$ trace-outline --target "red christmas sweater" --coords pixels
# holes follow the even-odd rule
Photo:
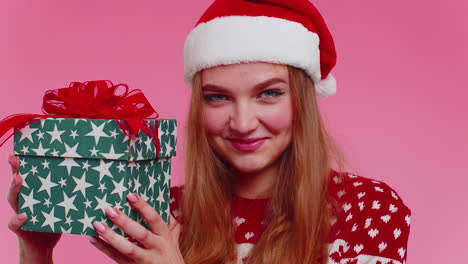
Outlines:
[[[336,172],[332,172],[328,186],[331,194],[341,205],[342,209],[332,221],[332,227],[329,234],[328,245],[329,251],[328,264],[400,264],[406,262],[407,241],[409,236],[411,212],[394,190],[383,182],[349,174],[345,178],[339,177]],[[233,203],[233,220],[236,227],[235,236],[238,258],[236,263],[241,264],[246,260],[250,251],[259,240],[263,231],[262,225],[269,199],[249,199],[236,196]],[[171,212],[177,220],[179,213],[179,203],[182,187],[171,187]]]

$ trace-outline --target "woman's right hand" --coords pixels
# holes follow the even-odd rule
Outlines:
[[[61,237],[61,234],[54,233],[36,232],[22,230],[21,228],[27,220],[28,216],[24,213],[18,215],[18,194],[22,184],[22,178],[19,174],[19,158],[13,155],[9,157],[9,162],[11,166],[13,174],[13,180],[9,190],[7,198],[9,203],[15,212],[17,214],[11,218],[8,225],[9,229],[17,235],[19,242],[19,253],[20,263],[52,263],[52,253],[53,249]]]

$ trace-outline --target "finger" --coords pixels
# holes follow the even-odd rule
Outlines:
[[[93,237],[89,236],[88,239],[91,243],[94,246],[112,259],[118,263],[129,263],[130,259],[115,249],[107,243],[98,237]]]
[[[167,224],[165,223],[153,207],[152,207],[143,199],[136,193],[131,193],[127,195],[127,199],[132,207],[132,208],[136,209],[139,214],[143,217],[153,233],[159,235],[164,236],[168,235],[169,231]]]
[[[120,211],[116,209],[110,207],[106,209],[106,213],[113,223],[115,223],[119,228],[121,230],[128,235],[140,243],[146,248],[153,248],[156,244],[156,236],[143,226],[136,222],[131,219]]]
[[[14,174],[13,182],[11,184],[7,195],[7,199],[9,203],[13,210],[17,213],[18,211],[18,194],[22,184],[22,178],[18,174]]]
[[[97,232],[102,238],[106,240],[109,245],[119,252],[125,256],[138,262],[142,259],[144,253],[142,248],[139,247],[132,243],[122,236],[117,234],[104,223],[96,222],[95,221],[94,226]]]
[[[10,155],[8,158],[8,161],[11,167],[13,175],[14,174],[19,172],[19,159],[18,157],[14,155]]]
[[[176,242],[177,245],[179,245],[179,240],[181,229],[181,227],[177,220],[174,218],[172,214],[170,214],[170,221],[169,228],[171,236],[174,242]]]
[[[21,226],[23,226],[27,219],[27,215],[25,213],[21,213],[21,214],[16,215],[11,218],[8,224],[8,228],[12,231],[17,234],[20,230],[21,232]]]

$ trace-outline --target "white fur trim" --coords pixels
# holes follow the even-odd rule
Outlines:
[[[302,69],[310,76],[314,83],[318,94],[324,97],[334,94],[335,90],[334,83],[326,78],[321,86],[319,39],[317,34],[306,29],[302,24],[280,18],[260,16],[253,17],[249,16],[227,16],[214,19],[205,23],[201,23],[193,29],[186,40],[184,48],[184,79],[191,88],[193,76],[198,72],[204,69],[220,65],[227,65],[245,62],[265,62],[290,65]]]
[[[315,84],[315,87],[316,91],[319,95],[320,96],[325,98],[332,95],[336,94],[336,79],[331,75],[333,74],[328,74],[326,78],[322,80]]]

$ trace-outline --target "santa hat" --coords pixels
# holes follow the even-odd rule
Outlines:
[[[184,77],[187,84],[191,87],[194,75],[204,69],[220,65],[227,65],[245,62],[264,62],[290,65],[304,70],[314,82],[316,91],[321,97],[327,97],[336,93],[336,81],[330,73],[336,62],[336,54],[333,39],[320,13],[308,0],[215,0],[213,4],[207,9],[187,38],[184,47]]]

